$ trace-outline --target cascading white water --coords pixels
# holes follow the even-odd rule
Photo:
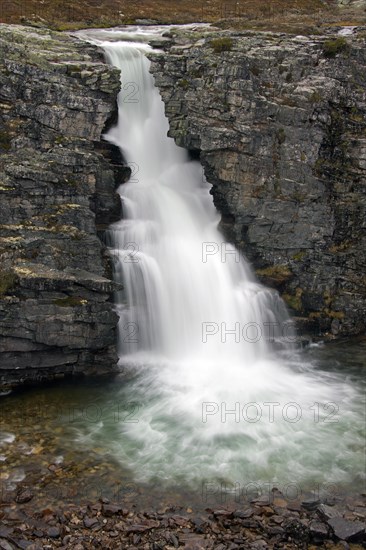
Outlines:
[[[120,317],[120,356],[122,365],[132,367],[133,376],[126,391],[137,404],[134,421],[100,427],[98,440],[107,438],[115,457],[132,468],[136,479],[146,481],[158,478],[161,484],[176,481],[194,486],[201,479],[221,479],[242,483],[261,479],[294,480],[324,479],[324,470],[328,481],[352,479],[352,459],[348,449],[356,441],[349,428],[359,415],[352,403],[358,392],[331,373],[321,373],[298,361],[296,352],[290,347],[279,356],[263,337],[270,323],[269,335],[279,337],[288,319],[285,307],[277,295],[256,282],[248,265],[224,239],[217,228],[219,220],[199,163],[189,160],[187,153],[167,137],[168,125],[160,95],[149,72],[149,61],[145,55],[148,45],[125,42],[102,42],[107,59],[121,70],[122,88],[119,98],[119,121],[106,137],[120,147],[133,171],[130,181],[119,188],[123,206],[123,219],[109,229],[109,243],[116,262],[116,277],[126,289],[117,296],[117,307]],[[357,446],[363,437],[356,436]],[[333,409],[325,406],[333,402]]]
[[[119,95],[119,123],[106,137],[119,146],[133,169],[132,180],[119,189],[123,203],[124,218],[110,230],[114,255],[118,258],[117,277],[126,287],[126,304],[119,300],[121,319],[120,326],[121,354],[143,350],[173,361],[206,361],[210,363],[240,363],[243,367],[264,358],[268,350],[263,335],[269,322],[276,324],[277,334],[286,317],[286,310],[276,294],[255,282],[248,266],[231,245],[225,243],[217,228],[219,220],[199,163],[190,161],[186,151],[176,146],[172,139],[167,138],[168,122],[164,115],[164,107],[149,71],[149,62],[143,53],[141,44],[105,44],[109,61],[122,69],[124,87],[134,89],[130,102],[124,93]],[[237,335],[224,337],[225,332],[236,328]]]

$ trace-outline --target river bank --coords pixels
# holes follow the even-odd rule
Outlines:
[[[122,460],[113,447],[114,432],[109,432],[111,423],[122,430],[127,427],[140,427],[132,420],[141,420],[145,405],[131,392],[128,376],[103,383],[90,381],[77,385],[72,381],[19,391],[2,398],[0,422],[1,441],[0,448],[1,473],[0,536],[8,545],[1,548],[112,548],[118,543],[120,548],[217,548],[221,550],[240,548],[306,548],[316,544],[319,548],[360,549],[363,535],[357,522],[365,522],[366,502],[362,474],[349,466],[351,483],[333,483],[330,473],[332,466],[329,455],[323,461],[324,472],[320,481],[302,482],[298,471],[288,465],[286,482],[276,483],[270,471],[264,481],[254,476],[228,483],[202,479],[190,488],[179,477],[183,472],[176,471],[176,479],[165,480],[162,474],[145,483],[136,481],[137,459],[127,441],[122,442],[121,449],[129,459]],[[344,371],[355,382],[361,383],[365,362],[364,341],[337,343],[313,347],[303,351],[310,362],[316,360],[319,367]],[[334,515],[355,523],[357,533],[346,543],[341,543],[329,522]],[[352,463],[352,454],[357,453],[358,444],[355,438],[348,451],[348,464]],[[306,450],[312,455],[322,456],[321,447]],[[340,402],[339,421],[343,422],[345,413]],[[123,394],[115,390],[119,385],[124,388]],[[331,423],[327,432],[329,437],[333,429]],[[321,505],[327,506],[327,518]]]
[[[186,505],[166,505],[159,508],[141,510],[126,496],[114,502],[104,498],[86,501],[83,505],[59,503],[53,506],[45,506],[39,510],[33,509],[31,489],[23,489],[14,495],[3,495],[0,510],[1,525],[0,530],[0,547],[6,550],[21,548],[32,550],[57,548],[79,550],[94,548],[117,548],[129,549],[136,548],[158,550],[180,548],[191,550],[209,549],[230,550],[247,548],[256,550],[313,548],[361,550],[365,544],[365,531],[366,493],[348,499],[340,499],[329,496],[323,500],[314,497],[306,500],[287,499],[276,489],[249,502],[216,504],[208,507],[203,511],[196,511]]]

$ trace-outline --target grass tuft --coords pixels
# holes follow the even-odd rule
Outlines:
[[[220,37],[222,38],[217,38],[210,41],[210,46],[214,51],[215,53],[219,53],[229,51],[231,51],[233,46],[233,40],[229,37]]]
[[[326,58],[334,58],[338,54],[346,52],[350,48],[345,38],[339,36],[339,38],[328,40],[324,43],[323,48],[323,53]]]

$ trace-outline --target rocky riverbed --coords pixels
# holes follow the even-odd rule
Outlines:
[[[167,504],[153,509],[138,509],[127,497],[114,501],[104,498],[86,501],[83,505],[55,502],[40,509],[34,509],[32,487],[23,486],[13,493],[3,493],[0,508],[0,548],[7,550],[19,548],[33,550],[57,548],[78,550],[98,548],[109,548],[159,550],[179,548],[190,550],[210,549],[219,550],[251,549],[255,550],[276,549],[334,548],[340,550],[360,550],[366,546],[365,530],[366,494],[339,502],[333,498],[321,502],[317,497],[304,500],[288,500],[275,487],[270,493],[246,502],[207,506],[205,510],[197,511],[186,505]]]

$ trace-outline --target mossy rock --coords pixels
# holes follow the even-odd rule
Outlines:
[[[292,278],[293,274],[290,269],[286,266],[282,265],[274,265],[266,268],[256,270],[256,274],[264,283],[270,286],[277,286],[281,285],[286,282]]]
[[[345,317],[345,313],[341,311],[334,311],[327,308],[325,308],[320,311],[312,312],[310,312],[309,317],[309,319],[324,319],[328,318],[332,319],[343,320]]]
[[[16,276],[12,271],[0,270],[0,296],[8,294],[16,285],[17,281],[17,277]]]
[[[182,88],[187,89],[189,86],[189,81],[186,79],[180,79],[182,80],[178,81],[178,86]]]
[[[310,102],[313,103],[319,103],[323,98],[319,91],[314,91],[312,95],[310,97]]]
[[[293,295],[286,293],[283,294],[282,297],[285,302],[288,306],[290,308],[295,311],[299,312],[303,310],[302,301],[302,297],[303,291],[301,288],[297,288],[295,292],[295,295]]]
[[[279,128],[276,133],[276,137],[279,144],[282,145],[286,140],[286,134],[284,129],[283,128]]]
[[[299,252],[293,255],[292,259],[297,262],[299,262],[303,260],[306,255],[306,252],[304,251],[299,251]]]
[[[54,304],[60,307],[74,307],[81,306],[87,304],[87,300],[80,298],[82,297],[74,296],[69,296],[64,298],[58,299],[54,301]]]
[[[0,150],[7,151],[9,151],[11,147],[11,137],[6,131],[2,130],[1,132],[0,130]]]

